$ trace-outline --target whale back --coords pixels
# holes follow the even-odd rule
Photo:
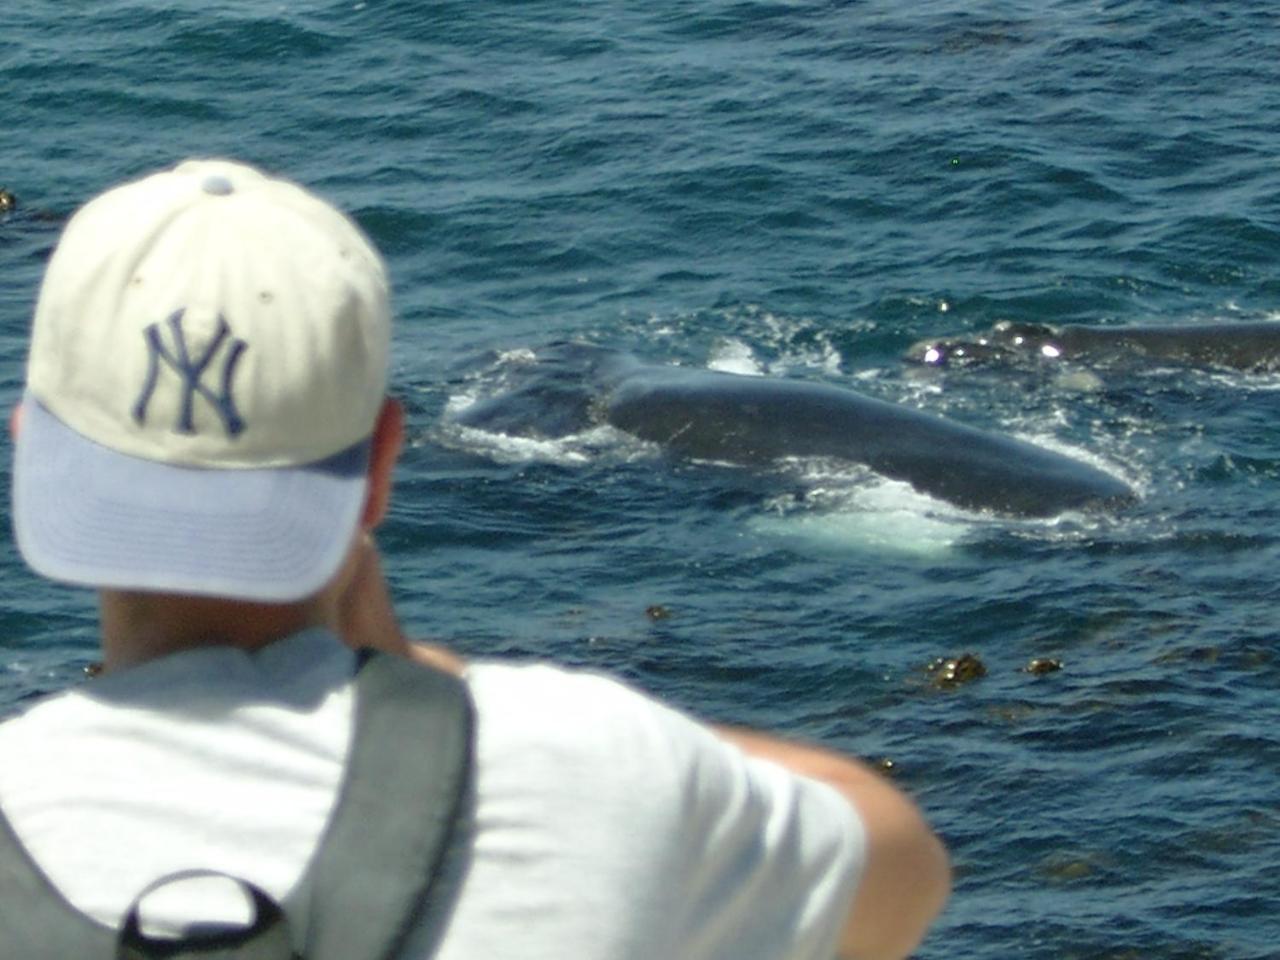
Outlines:
[[[1133,492],[1122,480],[1087,464],[1027,442],[833,386],[798,381],[663,367],[639,367],[616,387],[605,404],[606,417],[613,426],[686,457],[752,465],[792,457],[827,457],[859,463],[886,477],[906,482],[922,492],[967,508],[1023,516],[1048,516],[1068,510],[1118,505],[1133,499]]]
[[[488,431],[537,438],[560,438],[603,423],[664,448],[674,456],[752,466],[764,465],[790,458],[820,457],[858,463],[887,478],[906,482],[919,491],[966,508],[1019,516],[1048,516],[1068,510],[1115,506],[1133,499],[1131,488],[1117,478],[1087,464],[1028,442],[829,384],[642,363],[631,356],[586,344],[568,343],[538,351],[536,360],[516,369],[509,377],[509,390],[457,413],[457,422]]]

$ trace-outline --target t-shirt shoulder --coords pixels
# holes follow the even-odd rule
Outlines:
[[[652,865],[655,903],[681,957],[829,957],[865,860],[865,833],[860,819],[843,797],[826,784],[800,777],[768,761],[750,757],[690,717],[611,677],[541,665],[513,666],[478,663],[467,672],[479,716],[477,747],[483,769],[503,771],[512,781],[486,784],[490,798],[519,790],[519,810],[541,809],[541,816],[555,819],[555,810],[568,811],[575,837],[621,856],[619,833],[635,838],[634,857]],[[630,890],[643,891],[646,878],[630,877]],[[661,900],[675,890],[677,899]]]

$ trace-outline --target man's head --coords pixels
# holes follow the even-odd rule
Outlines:
[[[228,161],[194,161],[109,191],[87,204],[69,223],[48,266],[36,309],[14,473],[14,525],[19,548],[35,570],[55,579],[104,589],[186,594],[290,603],[315,593],[338,572],[364,516],[369,443],[385,394],[390,318],[386,269],[369,241],[347,216],[296,186]]]

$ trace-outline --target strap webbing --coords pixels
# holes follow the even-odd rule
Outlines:
[[[6,950],[14,956],[42,960],[46,958],[112,958],[115,952],[116,932],[95,922],[72,907],[33,862],[15,835],[7,819],[0,812],[0,930]]]
[[[300,952],[310,960],[354,960],[392,957],[413,926],[439,872],[450,831],[461,809],[469,783],[473,720],[469,694],[461,679],[395,656],[373,655],[359,673],[356,736],[338,808],[303,882],[285,904],[291,916],[295,905],[304,906],[307,923],[306,940]]]
[[[296,930],[294,947],[310,960],[384,960],[393,956],[421,913],[438,874],[452,827],[469,788],[473,717],[466,685],[458,678],[394,656],[374,655],[366,657],[356,679],[355,729],[345,777],[334,814],[297,889],[285,901],[287,916],[306,918],[306,930]],[[0,811],[0,936],[4,954],[31,960],[108,960],[117,956],[117,931],[99,924],[70,905],[29,856]]]

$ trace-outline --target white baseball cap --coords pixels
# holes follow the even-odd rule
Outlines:
[[[385,393],[390,324],[388,280],[380,255],[351,219],[307,191],[238,163],[195,160],[107,191],[71,218],[48,265],[34,316],[22,424],[16,444],[13,515],[17,546],[34,570],[54,579],[90,586],[283,602],[310,596],[336,574],[357,529],[365,496],[369,441]]]

